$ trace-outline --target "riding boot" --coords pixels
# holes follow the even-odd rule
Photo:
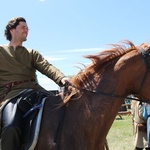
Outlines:
[[[19,128],[7,127],[7,129],[6,129],[2,132],[1,143],[2,150],[20,150],[20,135],[21,133]]]
[[[3,109],[2,114],[2,125],[1,142],[1,150],[20,150],[21,143],[22,125],[22,111],[18,108],[17,101],[18,100],[14,99],[8,103]]]

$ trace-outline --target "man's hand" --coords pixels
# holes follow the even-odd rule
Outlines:
[[[64,79],[63,77],[61,81],[64,86],[66,84],[64,83],[70,82],[70,78],[66,77],[64,77]]]

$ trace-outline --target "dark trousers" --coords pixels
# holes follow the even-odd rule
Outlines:
[[[1,142],[1,150],[20,150],[21,141],[21,137],[22,131],[21,133],[23,118],[22,120],[23,113],[18,107],[16,102],[17,100],[18,99],[14,99],[6,105],[2,112],[2,125]]]

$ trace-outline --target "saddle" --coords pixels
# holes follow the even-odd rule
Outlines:
[[[24,120],[23,122],[22,147],[23,150],[33,150],[35,147],[37,142],[40,129],[40,125],[42,117],[43,108],[45,101],[45,99],[49,96],[54,95],[50,92],[37,91],[32,89],[28,89],[21,95],[18,101],[18,106],[24,113],[23,120]]]

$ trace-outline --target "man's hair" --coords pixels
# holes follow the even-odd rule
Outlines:
[[[11,29],[15,29],[19,24],[19,22],[22,22],[20,21],[25,22],[27,21],[22,17],[17,17],[12,19],[11,19],[6,26],[6,28],[4,32],[4,36],[5,35],[7,40],[11,41],[12,37],[11,33],[10,32]]]

